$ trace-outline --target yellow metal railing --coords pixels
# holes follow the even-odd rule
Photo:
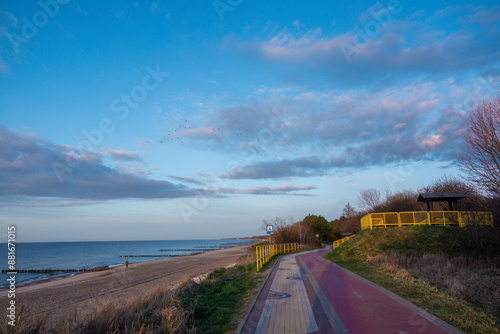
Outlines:
[[[289,243],[285,244],[268,245],[260,246],[256,246],[256,254],[257,272],[261,269],[265,263],[269,261],[274,255],[281,253],[293,252],[299,250],[299,243]]]
[[[493,226],[493,216],[491,212],[478,212],[466,211],[462,212],[456,211],[414,211],[412,212],[404,212],[374,213],[368,214],[361,218],[361,229],[372,229],[375,227],[381,227],[411,225],[458,225],[461,227],[468,225],[489,225]]]
[[[343,243],[355,235],[351,235],[351,236],[346,237],[342,239],[337,240],[333,242],[333,248],[335,248],[339,246]]]

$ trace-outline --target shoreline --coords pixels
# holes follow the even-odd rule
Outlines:
[[[47,288],[69,285],[94,279],[102,275],[105,276],[113,272],[114,269],[125,269],[125,263],[121,264],[115,264],[104,266],[97,266],[86,271],[66,273],[55,274],[52,276],[29,280],[25,284],[24,281],[16,282],[16,288],[17,294],[21,294]],[[172,259],[179,259],[220,251],[242,247],[246,248],[252,245],[252,243],[246,245],[215,249],[202,252],[191,253],[173,257],[165,258],[160,258],[136,262],[129,262],[129,268],[162,261],[168,261]],[[0,286],[0,299],[5,298],[9,289],[9,286]],[[98,268],[104,268],[108,268],[103,270],[91,270]]]
[[[111,269],[115,267],[122,266],[120,265],[109,265],[107,266],[101,266],[89,269],[89,270],[74,272],[65,272],[53,273],[52,276],[36,278],[32,279],[28,279],[24,281],[16,282],[16,288],[21,288],[44,283],[63,279],[91,272],[103,272]],[[2,291],[9,290],[9,284],[4,286],[0,286],[0,295]],[[93,270],[98,268],[102,268],[99,270]],[[0,297],[1,299],[1,294]]]
[[[124,267],[126,259],[124,262],[117,264],[117,263],[105,265],[101,265],[87,269],[83,268],[81,269],[62,269],[60,271],[52,273],[47,273],[49,276],[41,276],[33,278],[28,278],[22,281],[16,281],[16,287],[18,291],[23,288],[56,281],[68,279],[73,277],[91,273],[101,273],[108,272],[114,268]],[[199,251],[187,254],[167,256],[158,256],[154,255],[146,256],[119,256],[125,258],[143,257],[148,259],[143,261],[133,262],[129,261],[129,265],[159,261],[175,258],[181,258],[216,251],[245,246],[249,246],[253,243],[248,243],[250,244],[237,246],[214,249],[204,249],[204,251]],[[0,299],[3,295],[2,292],[9,290],[9,284],[0,285]],[[63,272],[62,270],[71,270],[71,272]],[[17,273],[21,275],[25,273]],[[40,272],[40,275],[45,274]],[[39,270],[43,272],[43,269]],[[46,271],[52,270],[50,269]]]

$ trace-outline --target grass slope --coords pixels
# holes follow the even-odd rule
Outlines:
[[[500,333],[500,241],[499,234],[491,228],[473,228],[469,229],[437,226],[407,226],[383,229],[367,230],[361,232],[324,257],[396,293],[467,333]]]

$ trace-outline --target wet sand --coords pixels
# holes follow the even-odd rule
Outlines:
[[[132,264],[126,269],[124,265],[100,272],[87,272],[64,278],[16,288],[16,309],[24,307],[23,313],[24,317],[37,317],[43,314],[49,322],[59,323],[65,319],[70,311],[82,315],[104,303],[111,300],[125,300],[131,297],[140,297],[159,287],[166,288],[173,288],[184,280],[205,274],[215,269],[235,264],[238,258],[246,253],[248,245],[220,250],[217,250],[199,254]],[[8,291],[0,291],[0,307],[5,310],[10,299],[7,298]],[[0,323],[4,322],[6,317],[0,317]]]

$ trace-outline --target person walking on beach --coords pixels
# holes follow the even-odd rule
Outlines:
[[[129,264],[128,260],[125,262],[126,267],[127,269]]]

